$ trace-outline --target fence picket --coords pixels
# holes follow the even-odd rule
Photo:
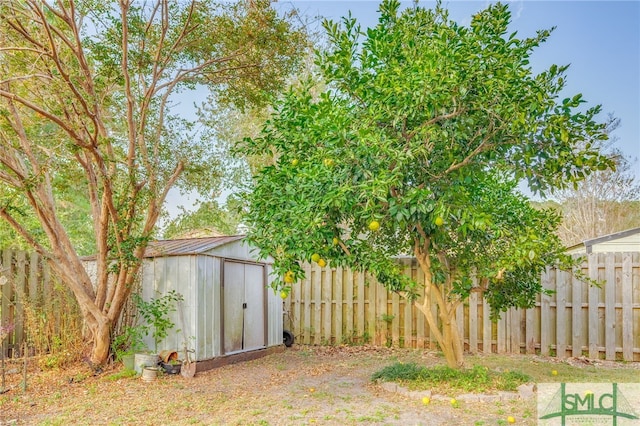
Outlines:
[[[633,292],[632,271],[632,262],[631,253],[624,253],[622,260],[622,345],[622,353],[624,361],[633,361],[633,341],[634,337],[633,328],[633,300],[632,296]]]
[[[588,326],[589,357],[593,359],[598,358],[599,352],[599,343],[598,345],[600,324],[599,315],[599,310],[600,288],[596,286],[590,286],[588,292]],[[588,275],[590,279],[597,280],[598,276],[598,253],[592,253],[588,255]]]
[[[567,291],[567,281],[568,273],[558,269],[556,272],[556,347],[556,356],[560,358],[566,358],[566,313]]]
[[[413,323],[414,314],[413,313],[413,305],[406,299],[402,298],[403,316],[404,323],[403,326],[403,347],[414,348],[415,346]],[[414,278],[415,279],[411,262],[405,263],[404,270],[405,274]]]
[[[335,343],[339,344],[343,343],[343,324],[344,318],[343,313],[343,305],[344,301],[343,292],[343,267],[338,267],[335,271],[335,280],[333,280],[333,294],[332,298],[335,302],[334,312],[335,314]]]
[[[474,292],[470,294],[469,301],[468,329],[469,331],[469,352],[473,354],[477,353],[478,347],[478,304],[478,294]]]
[[[582,327],[578,327],[574,326],[582,323],[582,289],[583,283],[575,278],[571,279],[572,297],[571,315],[572,319],[572,357],[578,357],[582,355],[582,344],[583,342]]]
[[[501,315],[497,323],[497,353],[507,353],[507,336],[506,332],[507,328],[507,322],[508,312]]]
[[[307,344],[311,344],[311,329],[312,325],[311,318],[311,299],[312,301],[311,292],[312,269],[310,264],[304,264],[305,278],[303,283],[304,289],[302,295],[304,306],[302,310],[303,320],[304,322],[302,326],[303,338],[303,343]],[[300,321],[300,317],[294,317],[294,321]],[[299,330],[299,325],[295,327]]]
[[[552,296],[543,293],[540,297],[541,301],[540,312],[540,320],[541,324],[547,324],[551,325],[555,322],[551,316],[551,304]],[[552,327],[548,326],[546,327],[541,327],[540,344],[540,351],[541,355],[546,356],[550,355],[550,350],[552,338],[551,333]],[[548,290],[552,290],[551,279],[551,268],[547,267],[545,271],[542,274],[541,281],[543,289]]]
[[[613,253],[608,253],[605,257],[605,334],[605,359],[610,360],[615,360],[616,345],[615,312],[616,289],[615,270],[615,259]]]
[[[348,269],[344,271],[345,277],[345,292],[344,296],[346,304],[345,332],[349,339],[353,339],[354,325],[354,285],[355,281],[353,275],[353,271]]]
[[[313,342],[316,345],[320,345],[322,342],[322,290],[321,267],[314,265],[312,273],[313,308],[314,306],[312,328],[314,337]]]
[[[490,309],[489,305],[483,297],[483,335],[482,339],[483,345],[483,353],[493,353],[493,347],[492,342],[493,338],[492,336],[493,324],[490,317]]]
[[[357,289],[357,323],[358,337],[364,340],[366,327],[365,326],[365,308],[366,304],[365,295],[365,281],[363,272],[354,272],[354,276],[356,281]]]
[[[535,354],[535,317],[538,311],[536,309],[535,305],[533,308],[525,310],[525,352],[528,354]]]

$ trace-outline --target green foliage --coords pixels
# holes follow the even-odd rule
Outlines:
[[[125,326],[122,333],[112,338],[111,349],[115,356],[115,361],[122,361],[122,357],[125,355],[132,354],[145,349],[144,338],[148,333],[148,327],[145,325],[138,325],[134,326]]]
[[[201,202],[196,210],[191,212],[184,210],[174,219],[170,221],[164,232],[164,238],[170,239],[184,237],[184,235],[197,236],[226,235],[232,235],[236,234],[239,221],[238,214],[227,206],[220,207],[216,201],[210,201],[208,202]]]
[[[138,375],[137,374],[135,370],[124,369],[120,371],[109,375],[105,378],[109,381],[116,381],[122,379],[130,378],[134,378]]]
[[[507,5],[494,4],[474,16],[468,28],[452,21],[439,3],[433,11],[417,6],[401,10],[398,1],[388,0],[381,3],[379,24],[363,31],[354,19],[346,18],[339,24],[329,21],[324,24],[330,43],[328,50],[319,52],[316,60],[328,87],[317,97],[310,95],[312,84],[288,91],[259,137],[245,140],[244,146],[251,155],[273,155],[274,162],[255,175],[255,187],[245,196],[249,206],[245,219],[250,241],[275,260],[274,269],[283,276],[290,269],[298,280],[304,275],[300,265],[316,252],[331,265],[370,270],[388,288],[411,297],[420,291],[420,284],[405,276],[393,259],[395,255],[415,254],[428,280],[440,289],[446,302],[467,298],[471,291],[484,291],[496,315],[511,306],[529,307],[542,290],[538,276],[545,266],[556,263],[569,268],[571,263],[555,233],[560,218],[553,210],[535,210],[516,187],[523,181],[538,194],[570,185],[596,170],[612,167],[612,162],[592,146],[592,141],[606,138],[605,125],[596,121],[600,107],[585,108],[581,95],[559,100],[559,92],[565,87],[567,66],[554,66],[535,76],[528,62],[534,50],[549,37],[552,31],[540,31],[531,39],[506,33],[511,17]],[[375,220],[381,227],[372,231],[368,225]]]
[[[168,336],[168,332],[176,326],[170,318],[170,314],[176,311],[176,304],[183,300],[182,295],[171,289],[168,293],[156,298],[152,298],[148,301],[143,300],[139,294],[133,294],[133,299],[143,324],[139,325],[135,332],[131,336],[135,338],[139,337],[139,331],[143,331],[145,335],[151,335],[154,341],[154,351],[157,352],[158,348],[158,344]],[[132,340],[133,343],[139,343],[139,340]]]
[[[454,391],[475,392],[498,391],[515,391],[519,385],[533,381],[528,375],[516,371],[500,372],[490,370],[486,367],[477,365],[469,369],[454,369],[447,366],[423,367],[413,363],[396,363],[382,369],[372,375],[372,380],[393,381],[400,382],[414,389],[438,389],[439,393],[445,390]]]

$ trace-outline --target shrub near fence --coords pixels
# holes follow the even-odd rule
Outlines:
[[[600,287],[589,285],[577,279],[572,273],[549,268],[541,276],[543,286],[555,292],[549,296],[540,296],[532,309],[509,309],[495,324],[489,320],[489,305],[475,293],[458,308],[457,323],[468,352],[523,353],[536,353],[561,357],[582,356],[612,360],[640,361],[640,252],[626,253],[591,253],[581,267],[584,274],[601,282]],[[292,330],[298,342],[306,344],[358,344],[367,343],[390,346],[437,349],[436,341],[429,332],[424,316],[411,304],[397,294],[389,292],[370,275],[341,268],[323,268],[306,264],[306,279],[293,286],[292,292],[285,302],[285,308],[289,315],[285,319],[285,327]],[[424,278],[414,258],[399,259],[406,273],[419,281]],[[432,312],[437,313],[435,303]]]

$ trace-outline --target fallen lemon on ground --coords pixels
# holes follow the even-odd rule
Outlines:
[[[453,397],[450,401],[451,405],[454,407],[458,407],[458,401],[454,398]]]
[[[557,376],[558,374],[557,370],[552,370],[551,373],[553,376]]]
[[[320,267],[325,267],[327,263],[326,262],[324,259],[319,259],[317,262]]]
[[[320,259],[320,255],[316,253],[314,253],[313,255],[312,253],[311,260],[314,262],[318,262]]]
[[[510,423],[515,423],[516,421],[514,417],[513,416],[509,416],[508,418],[507,416],[507,422]]]
[[[430,398],[428,397],[424,397],[422,398],[422,402],[424,405],[428,405],[430,402]]]
[[[368,227],[370,230],[375,232],[375,231],[379,230],[380,226],[380,224],[378,221],[374,220],[369,223]]]

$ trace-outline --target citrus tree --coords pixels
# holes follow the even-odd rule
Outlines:
[[[305,32],[293,27],[291,16],[282,17],[264,0],[231,3],[208,0],[171,1],[93,0],[8,0],[0,2],[0,220],[50,263],[53,270],[75,296],[83,316],[91,362],[102,365],[109,357],[110,339],[125,304],[131,294],[147,242],[152,238],[167,195],[172,188],[186,189],[205,194],[216,192],[221,172],[214,143],[196,125],[196,121],[180,114],[180,104],[191,102],[187,93],[215,94],[218,102],[225,102],[242,108],[262,104],[281,89],[288,75],[292,73],[306,44]],[[79,255],[90,250],[95,254],[96,274],[90,278]],[[79,248],[77,233],[90,234],[91,243]]]
[[[589,143],[606,137],[604,125],[595,121],[600,107],[584,108],[581,95],[560,99],[568,67],[555,65],[535,76],[529,65],[530,54],[550,36],[550,31],[540,31],[530,39],[507,33],[510,17],[508,6],[496,4],[474,15],[469,27],[454,23],[440,5],[431,10],[415,6],[401,11],[399,1],[388,0],[381,3],[379,24],[363,31],[351,17],[341,23],[325,22],[330,47],[316,56],[328,89],[314,97],[308,87],[289,91],[259,137],[245,140],[244,148],[255,154],[272,154],[275,162],[257,173],[252,191],[247,193],[248,206],[245,218],[251,242],[275,259],[275,268],[283,279],[274,284],[285,291],[303,276],[302,261],[367,270],[389,289],[410,298],[422,312],[450,367],[463,365],[463,347],[455,325],[456,307],[474,291],[483,294],[492,307],[493,319],[510,306],[530,307],[541,289],[540,273],[547,264],[570,265],[555,231],[561,218],[551,210],[533,210],[527,198],[518,192],[518,184],[524,181],[533,192],[542,193],[575,183],[594,170],[612,167],[612,163]],[[411,254],[416,257],[425,279],[419,283],[404,275],[393,256]],[[436,317],[430,312],[432,302],[438,306]]]

